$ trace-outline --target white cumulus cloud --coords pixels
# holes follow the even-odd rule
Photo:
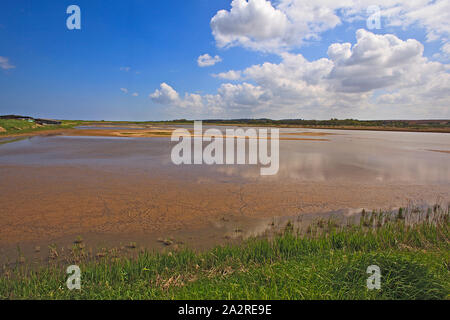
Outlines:
[[[332,80],[336,91],[351,92],[367,92],[375,89],[382,88],[404,86],[411,83],[417,83],[426,71],[434,71],[436,66],[429,62],[422,56],[424,48],[422,44],[416,40],[412,39],[404,41],[393,35],[377,35],[362,29],[356,32],[357,43],[352,48],[350,43],[338,44],[333,44],[329,47],[328,54],[334,66],[328,78]],[[419,75],[411,71],[422,71]],[[416,70],[419,66],[421,70]]]
[[[450,0],[379,0],[375,3],[371,0],[281,0],[277,1],[259,0],[232,0],[230,10],[219,10],[211,20],[210,25],[218,47],[242,46],[250,49],[263,51],[280,52],[300,46],[307,41],[320,39],[321,33],[334,28],[344,22],[352,22],[358,20],[366,20],[370,15],[368,8],[374,5],[379,6],[383,24],[387,26],[407,28],[416,25],[425,29],[429,41],[441,39],[447,41],[450,34]]]
[[[233,0],[231,4],[232,7],[230,11],[220,10],[212,19],[210,24],[212,29],[213,34],[219,47],[223,47],[237,45],[241,45],[252,48],[279,46],[279,42],[285,37],[289,24],[286,14],[279,10],[273,7],[270,1],[262,0],[251,0],[248,2],[245,0]]]
[[[232,81],[237,80],[239,80],[241,77],[241,71],[229,70],[231,71],[223,72],[218,74],[214,74],[213,76],[219,78]]]
[[[160,88],[156,90],[151,94],[149,96],[153,101],[159,104],[186,109],[187,108],[191,109],[195,112],[195,109],[201,109],[203,105],[201,96],[197,94],[192,94],[186,93],[182,99],[176,90],[175,90],[169,85],[165,83],[161,83]]]
[[[241,83],[224,83],[217,90],[217,94],[195,95],[196,112],[206,118],[214,114],[223,117],[263,117],[284,118],[301,117],[306,114],[311,117],[322,118],[332,115],[340,117],[350,117],[387,118],[400,114],[413,118],[422,117],[450,117],[450,66],[429,60],[423,56],[423,45],[415,39],[402,40],[392,34],[380,35],[361,29],[356,32],[356,43],[333,43],[328,48],[328,57],[309,61],[300,54],[281,53],[282,62],[278,63],[265,63],[251,66],[243,70],[233,70],[222,74],[222,78],[239,79]],[[163,83],[151,96],[154,101],[177,108],[187,108],[191,95],[186,93],[184,99],[171,87]]]
[[[222,60],[217,54],[215,57],[211,57],[209,54],[205,54],[198,57],[197,62],[199,67],[207,67],[212,66],[222,61]]]

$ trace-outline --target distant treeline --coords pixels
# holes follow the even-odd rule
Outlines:
[[[441,128],[450,127],[450,120],[365,120],[347,119],[341,120],[337,119],[325,120],[314,120],[292,119],[277,120],[267,119],[238,119],[228,120],[219,119],[215,120],[204,120],[203,123],[218,124],[236,124],[259,125],[287,125],[310,126],[325,126],[329,127],[338,126],[372,127],[387,127],[406,128],[417,127],[421,128],[425,127],[434,128]],[[174,120],[173,122],[180,123],[191,123],[192,121],[182,119],[178,120]]]
[[[59,125],[63,122],[56,120],[50,119],[46,119],[34,118],[29,116],[13,115],[1,115],[0,118],[0,120],[22,120],[29,121],[37,123],[41,125],[46,125],[50,124],[55,125]]]

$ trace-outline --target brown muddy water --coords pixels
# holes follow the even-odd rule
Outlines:
[[[348,217],[365,209],[389,209],[406,205],[411,201],[422,204],[440,202],[448,203],[450,197],[450,134],[442,133],[318,130],[329,135],[302,141],[280,140],[280,170],[276,176],[261,176],[258,166],[222,165],[218,166],[196,165],[177,166],[171,163],[170,152],[174,145],[169,138],[134,138],[50,136],[40,136],[0,145],[0,263],[12,261],[20,254],[31,258],[45,259],[50,245],[70,247],[78,237],[82,237],[87,246],[100,248],[125,245],[132,242],[147,248],[162,249],[165,245],[161,240],[171,239],[173,243],[201,249],[264,233],[268,229],[291,220],[308,222],[320,216]],[[281,133],[287,135],[298,132],[318,132],[312,129],[281,129]]]

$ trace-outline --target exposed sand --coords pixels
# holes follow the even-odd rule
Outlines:
[[[442,153],[446,153],[450,154],[450,150],[427,150],[429,151]]]
[[[186,181],[167,178],[162,174],[152,173],[151,178],[137,171],[112,172],[82,167],[32,167],[0,166],[2,181],[0,188],[0,260],[13,259],[17,254],[17,247],[33,256],[33,248],[38,245],[45,249],[53,243],[70,247],[78,236],[82,236],[91,246],[115,246],[132,242],[152,248],[164,248],[157,238],[173,238],[195,248],[203,248],[233,240],[233,238],[248,235],[268,226],[267,221],[273,217],[286,216],[294,217],[304,214],[317,214],[347,208],[377,208],[407,204],[408,199],[436,199],[436,194],[448,199],[449,192],[445,193],[439,187],[420,185],[372,185],[348,183],[307,182],[299,183],[280,182],[274,183],[221,183],[213,179],[204,179],[197,181]],[[48,250],[38,255],[46,254]]]
[[[126,137],[149,138],[158,138],[165,137],[170,138],[172,134],[173,130],[169,130],[156,127],[152,129],[147,128],[143,129],[139,127],[131,126],[129,128],[121,130],[113,129],[60,129],[40,131],[20,134],[5,135],[4,137],[29,136],[50,136],[54,135],[75,136],[88,136],[111,137]],[[331,134],[320,132],[301,132],[297,133],[286,133],[280,134],[279,140],[304,141],[330,141],[327,139],[297,138],[291,136],[315,136],[320,137],[329,135]],[[233,136],[233,138],[243,138],[238,136]],[[191,133],[191,137],[197,136]],[[224,138],[229,137],[224,134]],[[209,135],[202,135],[205,137]]]

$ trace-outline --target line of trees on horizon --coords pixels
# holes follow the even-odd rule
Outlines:
[[[203,120],[204,123],[221,124],[238,124],[261,125],[293,125],[316,126],[358,126],[379,127],[383,127],[387,126],[392,127],[406,128],[414,126],[415,127],[450,127],[450,120],[441,119],[443,120],[373,120],[341,119],[334,118],[327,120],[316,120],[294,119],[273,120],[265,118],[259,119],[232,119],[228,120],[222,119],[215,119]],[[167,121],[165,122],[186,123],[192,123],[194,120],[178,119],[179,120]]]

